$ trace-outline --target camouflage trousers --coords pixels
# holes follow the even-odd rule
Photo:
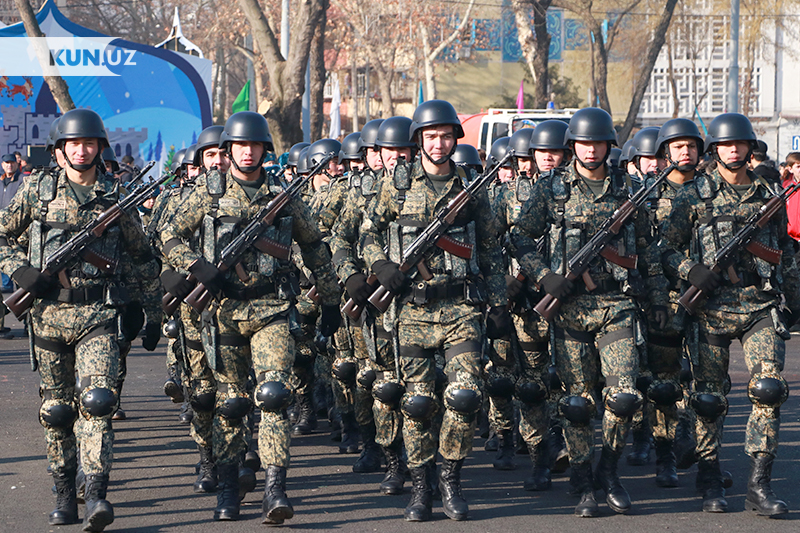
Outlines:
[[[217,464],[235,464],[247,450],[249,434],[245,415],[240,418],[224,417],[221,411],[228,400],[246,399],[249,403],[253,401],[249,383],[251,368],[255,371],[257,382],[277,382],[282,384],[293,394],[296,387],[292,374],[292,368],[295,357],[295,341],[289,330],[287,303],[271,300],[240,301],[224,299],[215,314],[219,329],[220,341],[214,365],[209,361],[217,386],[216,400],[212,429],[213,452]],[[258,436],[259,454],[262,464],[288,467],[290,459],[290,426],[285,408],[277,411],[262,410]]]
[[[315,306],[308,304],[303,307],[303,313],[299,314],[301,324],[302,334],[295,338],[295,359],[292,370],[297,383],[296,395],[311,394],[316,381],[322,377],[316,368],[322,361],[318,361],[318,350],[314,343],[318,310]]]
[[[333,346],[335,350],[335,356],[330,362],[332,371],[335,366],[344,363],[352,363],[358,366],[358,359],[366,357],[366,348],[360,328],[350,326],[347,317],[343,317],[342,325],[333,336]],[[355,383],[345,383],[331,373],[330,378],[336,406],[340,414],[356,414],[356,390]]]
[[[635,387],[640,363],[640,355],[635,342],[634,333],[635,309],[594,308],[590,305],[583,305],[582,298],[576,298],[565,303],[555,324],[553,345],[558,373],[566,389],[565,402],[571,396],[579,396],[584,398],[593,406],[597,404],[593,394],[601,372],[605,378],[607,386],[603,389],[602,402],[608,395],[620,392],[642,396]],[[588,462],[592,460],[594,431],[591,424],[575,423],[565,420],[565,438],[572,465]],[[602,445],[620,454],[624,448],[631,423],[631,417],[619,417],[606,407],[602,422]]]
[[[410,468],[420,467],[434,460],[436,452],[436,436],[433,422],[436,409],[443,408],[437,400],[436,391],[437,374],[434,352],[443,348],[446,365],[444,371],[449,382],[444,393],[445,410],[439,435],[438,451],[448,460],[463,460],[471,451],[477,417],[475,413],[459,413],[452,408],[453,394],[463,390],[471,391],[481,397],[481,379],[480,356],[483,327],[482,315],[476,307],[464,304],[459,300],[445,299],[418,306],[409,303],[401,307],[398,314],[398,332],[400,348],[400,363],[401,379],[406,387],[401,409],[404,418],[402,431],[408,457],[408,464]],[[406,409],[407,403],[413,396],[424,396],[432,399],[437,408],[424,419],[410,418]]]
[[[190,435],[197,445],[205,448],[212,447],[212,441],[213,409],[207,409],[196,399],[205,395],[216,395],[216,383],[213,373],[209,367],[201,339],[201,326],[200,315],[188,304],[182,303],[180,309],[180,317],[182,330],[185,340],[185,349],[186,353],[185,362],[188,366],[187,371],[189,394],[189,398],[192,403],[194,414],[191,424]]]
[[[680,381],[681,363],[684,352],[684,333],[682,325],[678,320],[678,304],[670,304],[669,313],[669,320],[665,329],[659,329],[652,318],[648,321],[647,352],[647,369],[652,376],[652,388],[663,384],[670,384],[677,390],[682,390]],[[651,400],[645,404],[652,426],[653,438],[663,440],[674,441],[679,417],[677,403],[665,404],[656,403]]]
[[[361,338],[364,342],[364,349],[367,355],[362,359],[358,359],[359,368],[356,395],[356,404],[371,407],[371,419],[375,426],[376,435],[375,440],[382,447],[398,448],[402,441],[402,433],[403,419],[399,410],[392,406],[388,405],[373,397],[372,392],[381,382],[396,381],[396,375],[393,344],[390,333],[386,332],[381,326],[376,324],[374,318],[368,317],[361,330]],[[359,424],[363,426],[370,424],[366,414],[360,413],[361,409],[357,408],[356,413]],[[370,372],[375,372],[375,380],[369,388],[365,387],[363,377]]]
[[[489,414],[491,428],[497,433],[513,430],[514,421],[514,404],[513,395],[522,387],[532,384],[538,386],[543,390],[548,390],[549,344],[550,337],[547,322],[534,312],[528,312],[523,315],[513,314],[515,333],[511,339],[494,339],[489,355],[490,361],[486,368],[487,378],[487,390],[490,405]],[[536,447],[541,443],[547,433],[549,422],[549,407],[547,402],[528,403],[520,401],[520,435],[529,447]],[[501,388],[506,390],[497,390],[498,394],[492,395],[491,392]]]
[[[697,353],[692,355],[692,367],[695,383],[695,394],[708,393],[724,398],[728,390],[727,384],[730,354],[730,339],[737,338],[741,341],[744,353],[744,360],[751,377],[748,390],[755,380],[772,377],[781,381],[788,394],[788,387],[781,376],[785,361],[785,341],[776,330],[776,309],[766,309],[759,312],[737,314],[706,309],[701,311],[697,318],[698,334]],[[745,428],[745,452],[751,455],[757,452],[776,454],[779,441],[780,405],[761,405],[751,396],[752,408]],[[697,413],[697,457],[709,460],[718,459],[721,446],[724,415],[713,421],[705,419]]]
[[[118,401],[117,389],[119,376],[120,349],[118,343],[115,310],[106,308],[99,303],[81,305],[61,304],[45,304],[40,302],[31,312],[36,357],[41,380],[40,389],[42,402],[39,413],[40,422],[44,426],[48,460],[54,473],[74,472],[78,466],[78,452],[85,474],[109,474],[112,465],[114,436],[111,420],[116,405],[102,408],[103,414],[90,412],[84,403],[88,395],[99,388],[113,392],[114,402]],[[67,406],[73,413],[77,411],[78,423],[48,423],[52,413]],[[102,397],[102,391],[98,391],[98,396]]]

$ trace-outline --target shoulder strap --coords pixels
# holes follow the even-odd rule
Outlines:
[[[216,219],[219,207],[219,201],[225,193],[226,189],[226,175],[215,170],[208,173],[206,179],[206,184],[208,192],[212,198],[211,207],[211,216]]]
[[[553,172],[551,175],[550,180],[553,197],[556,202],[556,225],[559,227],[563,227],[564,223],[565,205],[570,197],[570,186],[564,181],[562,172]]]

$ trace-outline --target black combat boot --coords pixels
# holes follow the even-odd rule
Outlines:
[[[78,523],[78,507],[76,495],[76,486],[75,482],[76,472],[72,471],[53,475],[57,497],[56,502],[56,508],[49,514],[49,525],[65,525]]]
[[[504,430],[500,432],[501,444],[498,450],[495,458],[493,462],[493,467],[498,470],[512,470],[516,469],[516,465],[514,461],[515,448],[514,444],[513,433],[511,430]]]
[[[551,472],[557,474],[566,472],[570,465],[568,453],[562,427],[558,425],[554,425],[548,430],[547,442],[547,446],[550,462]]]
[[[402,466],[402,458],[400,452],[393,446],[383,447],[383,450],[387,465],[386,473],[380,485],[380,489],[381,493],[389,495],[397,495],[402,493],[405,480]]]
[[[531,476],[524,480],[524,490],[529,491],[543,491],[548,490],[551,486],[551,475],[549,451],[546,441],[542,441],[536,446],[529,446],[529,453],[531,460],[533,466]]]
[[[676,458],[676,468],[684,470],[690,468],[693,464],[697,462],[696,452],[695,428],[692,424],[691,419],[686,416],[681,416],[678,421],[673,448],[673,452]]]
[[[286,478],[287,468],[273,465],[268,465],[266,469],[265,490],[262,506],[263,510],[262,519],[262,524],[282,524],[284,521],[292,518],[294,513],[293,508],[285,492],[286,488]]]
[[[499,438],[497,434],[494,430],[490,430],[489,435],[484,445],[485,451],[497,451],[500,445]]]
[[[341,414],[342,426],[341,441],[339,445],[339,453],[343,453],[354,454],[359,452],[359,427],[357,423],[353,412],[345,412]]]
[[[238,472],[239,468],[237,463],[231,463],[233,464],[217,465],[218,476],[217,506],[214,512],[214,520],[219,521],[234,521],[239,519],[240,505],[239,493]]]
[[[239,497],[240,501],[243,500],[247,493],[252,492],[255,488],[257,481],[255,471],[244,464],[244,453],[238,463],[238,475]]]
[[[656,465],[656,484],[660,487],[670,488],[678,486],[678,480],[675,454],[672,449],[672,441],[665,439],[655,439]]]
[[[604,446],[595,473],[595,480],[606,494],[606,500],[609,507],[617,513],[624,514],[630,510],[631,506],[631,501],[628,493],[621,483],[617,471],[617,466],[621,455]]]
[[[185,391],[185,400],[181,404],[179,416],[179,423],[182,425],[189,425],[192,423],[194,416],[194,412],[191,406],[189,399],[189,392],[187,388]]]
[[[123,421],[127,419],[126,412],[122,409],[121,404],[122,392],[124,381],[117,381],[117,399],[118,397],[117,407],[112,416],[112,420],[117,421]]]
[[[292,435],[297,436],[311,434],[317,427],[317,416],[313,408],[311,394],[297,395],[297,421],[292,429]]]
[[[574,515],[584,518],[598,517],[600,513],[598,505],[595,498],[594,489],[594,482],[592,478],[592,468],[591,461],[583,463],[572,464],[570,480],[571,493],[580,496],[580,502],[575,506]]]
[[[751,458],[751,472],[748,481],[748,489],[745,504],[745,510],[755,511],[758,515],[772,517],[789,513],[786,503],[778,499],[771,488],[771,474],[774,457],[771,453],[757,452]]]
[[[719,460],[718,459],[710,460],[699,459],[698,464],[698,472],[696,482],[696,487],[698,491],[702,493],[703,501],[703,511],[713,513],[723,513],[727,511],[727,502],[724,498],[725,494]]]
[[[381,462],[381,447],[375,442],[376,432],[376,428],[374,422],[360,426],[361,437],[363,444],[363,449],[360,456],[353,466],[353,472],[358,473],[370,473],[382,471]]]
[[[652,446],[652,436],[647,423],[643,421],[642,428],[631,431],[633,438],[631,449],[627,456],[627,464],[634,466],[642,466],[648,464],[650,460],[650,453]]]
[[[83,524],[83,530],[89,532],[99,532],[103,531],[105,527],[114,522],[114,514],[112,505],[105,499],[106,497],[109,478],[108,474],[91,474],[86,476],[85,503],[85,514]]]
[[[463,459],[455,461],[443,459],[439,476],[439,485],[442,495],[442,501],[445,513],[449,518],[459,521],[467,519],[469,511],[467,503],[462,494],[461,487],[461,469],[464,461]]]
[[[428,468],[428,478],[431,488],[431,494],[432,500],[437,501],[442,501],[442,493],[440,487],[439,475],[437,473],[437,466],[436,459],[434,456],[434,459],[427,463],[426,467]]]
[[[432,517],[432,499],[431,490],[428,478],[429,474],[429,469],[425,466],[410,469],[412,480],[412,497],[404,512],[404,517],[406,521],[418,522],[429,521]]]
[[[174,403],[183,403],[185,400],[184,388],[181,386],[177,365],[171,365],[168,370],[168,376],[164,383],[163,388],[165,395],[171,398]]]
[[[85,497],[86,477],[81,464],[79,461],[76,476],[76,481],[75,481],[77,493],[77,499],[78,503],[85,503]]]
[[[194,493],[211,493],[216,491],[217,487],[217,470],[213,459],[211,447],[205,447],[198,445],[200,457],[200,466],[197,479],[193,486]]]
[[[261,467],[261,463],[260,458],[256,452],[251,450],[251,451],[246,452],[243,463],[246,467],[251,469],[255,472],[259,471]]]

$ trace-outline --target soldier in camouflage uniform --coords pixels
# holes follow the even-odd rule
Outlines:
[[[128,309],[129,295],[118,269],[110,273],[98,269],[94,264],[78,259],[64,272],[70,288],[59,288],[56,279],[40,270],[45,259],[87,223],[118,200],[117,184],[97,168],[103,166],[99,154],[108,143],[102,120],[91,110],[77,109],[66,113],[60,118],[55,144],[64,156],[65,168],[55,172],[34,174],[26,182],[7,208],[0,212],[0,268],[11,273],[16,283],[35,297],[28,324],[33,349],[32,358],[40,371],[42,404],[39,416],[45,431],[48,455],[57,490],[57,506],[48,519],[53,526],[78,522],[75,480],[78,463],[77,440],[73,425],[78,415],[84,420],[80,426],[80,459],[86,474],[84,531],[101,531],[114,520],[113,508],[106,498],[112,455],[113,432],[110,420],[118,401],[117,381],[119,374],[120,342],[129,342],[138,334],[127,329],[133,321],[141,325],[141,307]],[[157,265],[143,232],[141,223],[136,212],[123,216],[101,238],[90,245],[92,251],[116,262],[130,261],[128,275],[147,281],[157,274]],[[19,244],[18,239],[28,229],[31,243],[28,254]],[[139,299],[149,310],[159,294],[141,294]],[[159,329],[148,325],[147,346],[158,340]]]
[[[719,459],[723,417],[728,407],[725,385],[729,362],[730,339],[737,338],[742,342],[745,362],[752,376],[746,389],[753,406],[745,430],[745,452],[752,457],[745,507],[767,517],[788,513],[787,505],[776,497],[770,486],[772,466],[778,447],[781,404],[788,398],[788,386],[782,375],[788,329],[800,314],[800,284],[792,240],[787,236],[787,214],[783,209],[755,235],[756,248],[739,249],[739,259],[729,271],[718,272],[711,270],[718,248],[725,245],[740,228],[745,220],[760,209],[774,194],[769,184],[745,166],[757,141],[749,120],[743,115],[728,112],[713,119],[705,140],[706,150],[718,165],[708,175],[696,175],[692,186],[682,188],[672,201],[672,209],[662,227],[664,269],[672,276],[684,280],[702,291],[707,298],[697,309],[687,334],[695,386],[690,403],[697,417],[698,489],[703,492],[703,511],[723,513],[727,510]],[[758,245],[782,251],[776,264],[762,258]],[[786,308],[782,310],[781,298],[785,298]]]
[[[463,462],[470,451],[482,394],[480,359],[483,333],[482,306],[488,304],[487,334],[494,338],[506,335],[512,325],[507,306],[497,223],[485,192],[481,190],[459,214],[447,233],[450,238],[473,245],[474,253],[464,258],[435,247],[424,261],[433,277],[426,282],[416,270],[411,271],[412,288],[408,288],[409,277],[398,269],[402,251],[431,221],[435,212],[465,187],[463,172],[449,161],[458,139],[464,135],[454,108],[446,101],[430,100],[420,105],[415,111],[409,134],[416,142],[423,156],[412,164],[398,164],[392,176],[384,179],[376,197],[370,204],[362,226],[364,260],[381,284],[398,296],[383,321],[398,339],[401,376],[406,391],[399,400],[403,421],[403,432],[413,483],[412,498],[404,513],[407,521],[431,520],[432,508],[431,469],[436,453],[432,422],[437,410],[435,352],[443,348],[449,382],[444,393],[444,417],[439,438],[439,451],[443,457],[439,481],[445,513],[453,520],[467,519],[468,507],[461,493],[460,479]],[[388,231],[388,255],[383,249]]]
[[[507,160],[497,174],[496,178],[487,188],[487,192],[491,201],[494,202],[496,197],[499,193],[502,184],[512,181],[514,178],[514,171],[512,165],[512,161]],[[501,137],[494,141],[487,159],[487,169],[491,168],[505,157],[508,149],[509,137]]]
[[[611,115],[598,108],[584,108],[571,117],[565,140],[575,155],[574,163],[565,170],[538,181],[512,232],[512,244],[522,270],[547,293],[564,303],[554,322],[553,346],[559,376],[566,386],[567,394],[559,403],[560,414],[568,421],[565,430],[570,459],[572,490],[582,497],[575,510],[576,516],[598,517],[599,511],[594,495],[594,481],[605,490],[607,503],[617,513],[627,513],[631,506],[630,497],[619,481],[617,464],[624,448],[632,416],[641,406],[642,397],[636,386],[639,363],[638,344],[644,343],[637,319],[637,297],[647,290],[639,270],[660,275],[660,264],[648,265],[639,252],[640,269],[627,269],[600,256],[588,271],[597,288],[590,292],[580,281],[574,284],[565,277],[567,262],[629,196],[623,175],[611,172],[605,164],[611,145],[617,143]],[[640,210],[624,227],[614,245],[621,254],[631,254],[646,248],[649,235],[648,221],[644,212]],[[593,391],[601,371],[607,382],[601,398],[605,406],[602,428],[602,452],[596,472],[592,473],[593,439],[592,420],[597,412]],[[549,245],[547,254],[538,253],[537,240],[549,233]],[[666,297],[651,289],[647,296],[657,301]]]
[[[247,386],[250,369],[254,368],[257,380],[255,400],[262,412],[259,434],[259,454],[266,469],[263,521],[268,524],[279,524],[293,516],[293,509],[285,493],[286,474],[289,461],[290,429],[286,409],[291,400],[293,386],[291,372],[295,356],[293,332],[299,334],[299,322],[294,307],[294,300],[299,292],[291,260],[279,259],[255,248],[247,250],[242,257],[238,276],[233,270],[223,272],[215,266],[223,249],[249,220],[281,190],[277,183],[270,183],[261,165],[266,151],[272,149],[272,141],[265,117],[253,112],[239,112],[228,118],[219,145],[229,156],[231,167],[225,175],[212,169],[178,210],[162,233],[163,253],[175,268],[188,271],[214,295],[215,299],[201,317],[203,325],[202,338],[208,363],[216,382],[216,397],[212,430],[213,455],[217,465],[219,487],[214,518],[218,520],[238,520],[240,508],[237,463],[246,450],[247,431],[243,418],[248,415],[252,402]],[[299,199],[292,199],[262,236],[275,247],[288,248],[293,240],[299,245],[306,265],[314,274],[321,299],[321,333],[330,336],[338,327],[340,320],[338,308],[339,291],[330,264],[330,255],[307,207]],[[197,230],[201,230],[201,249],[196,251],[187,245]]]
[[[297,169],[300,159],[300,155],[302,151],[310,146],[310,143],[303,142],[292,145],[287,155],[286,165],[284,171],[283,180],[288,183],[292,181],[297,176]]]

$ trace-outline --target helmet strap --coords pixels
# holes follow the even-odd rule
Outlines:
[[[748,151],[743,160],[734,162],[729,164],[722,161],[719,156],[718,151],[718,147],[715,145],[713,148],[712,153],[714,160],[727,170],[733,172],[737,171],[744,167],[750,159],[753,151],[752,146],[748,149]]]
[[[687,173],[694,172],[697,167],[697,163],[694,164],[678,165],[677,164],[676,168],[679,172],[683,173]],[[671,158],[668,148],[664,150],[664,157],[670,165],[677,163]]]

